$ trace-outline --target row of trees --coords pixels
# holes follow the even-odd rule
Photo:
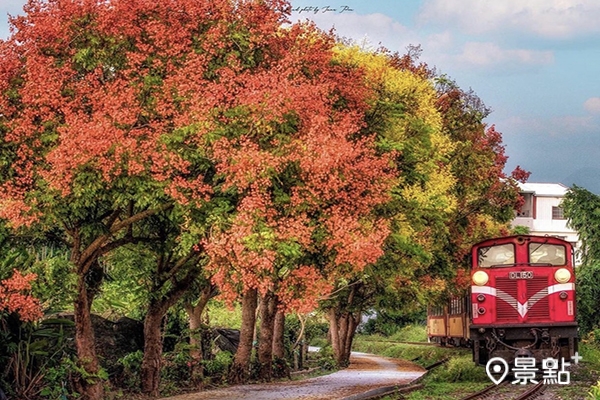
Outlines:
[[[577,311],[580,330],[584,335],[596,329],[596,345],[598,342],[598,330],[600,326],[600,317],[597,312],[600,299],[600,290],[598,283],[600,276],[600,197],[584,188],[574,185],[566,194],[562,204],[566,218],[568,218],[570,226],[577,231],[581,242],[578,258],[581,262],[576,272],[577,284]]]
[[[308,23],[288,24],[290,5],[285,0],[59,1],[29,0],[24,15],[12,19],[12,37],[0,43],[0,214],[15,237],[42,238],[65,251],[74,281],[73,295],[78,363],[86,374],[78,389],[85,399],[102,399],[103,389],[90,314],[92,303],[102,288],[106,263],[127,259],[133,275],[143,268],[148,299],[144,325],[143,392],[158,396],[162,347],[160,322],[174,303],[185,301],[192,329],[197,328],[205,303],[217,293],[231,303],[241,302],[243,317],[240,342],[229,377],[232,383],[248,380],[255,325],[260,324],[258,355],[261,378],[270,380],[274,358],[283,358],[282,323],[286,312],[305,313],[320,307],[328,317],[336,362],[345,367],[360,316],[366,309],[410,309],[432,291],[443,289],[448,281],[464,282],[464,275],[457,267],[472,242],[502,231],[520,202],[515,181],[528,178],[519,168],[509,178],[502,173],[506,161],[500,133],[482,122],[489,112],[472,92],[466,92],[424,64],[417,64],[418,47],[403,56],[346,45]]]

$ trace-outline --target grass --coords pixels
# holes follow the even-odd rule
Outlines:
[[[425,326],[412,325],[403,328],[398,332],[390,337],[385,337],[377,335],[367,336],[359,336],[355,338],[353,349],[357,351],[366,352],[389,357],[410,360],[421,366],[425,367],[444,359],[449,358],[448,362],[441,366],[432,370],[421,382],[425,387],[421,390],[407,394],[402,397],[389,396],[383,399],[392,399],[401,398],[413,400],[454,400],[482,389],[490,384],[484,368],[473,363],[470,349],[464,348],[440,347],[423,344],[424,345],[406,344],[397,342],[426,342]]]
[[[408,325],[390,337],[375,335],[366,336],[362,335],[356,335],[352,350],[375,354],[388,357],[404,359],[412,361],[424,367],[428,366],[440,360],[458,355],[466,355],[471,353],[468,349],[446,347],[439,347],[426,344],[427,339],[425,327],[420,325]],[[423,346],[401,343],[399,342],[424,342]]]
[[[426,386],[422,390],[408,394],[405,398],[412,400],[420,400],[424,399],[433,400],[452,400],[463,397],[482,389],[490,384],[489,378],[487,376],[483,367],[474,364],[470,354],[454,354],[447,363],[440,367],[434,369],[426,376],[422,382]]]
[[[416,363],[425,366],[446,357],[450,357],[449,361],[441,367],[434,369],[423,379],[424,389],[407,394],[402,397],[387,396],[383,400],[390,400],[402,398],[409,400],[456,400],[482,389],[490,384],[484,368],[473,363],[469,349],[443,348],[395,343],[392,339],[406,341],[419,341],[417,340],[405,340],[403,334],[387,338],[377,336],[373,337],[361,337],[357,339],[355,349],[384,356],[407,359],[418,358]],[[571,380],[569,385],[552,385],[546,390],[552,392],[555,399],[574,400],[600,400],[600,382],[598,378],[600,374],[600,344],[581,341],[579,348],[579,352],[582,357],[582,362],[576,366],[572,364],[569,368],[571,372]]]
[[[390,337],[390,339],[396,341],[419,342],[427,342],[427,338],[426,327],[423,325],[414,325],[410,324],[403,327],[397,332]]]
[[[580,364],[576,367],[571,361],[571,379],[569,385],[561,385],[555,388],[555,393],[562,399],[585,399],[600,400],[600,380],[598,380],[600,375],[600,343],[597,341],[591,341],[584,338],[579,345],[579,353],[582,358]]]

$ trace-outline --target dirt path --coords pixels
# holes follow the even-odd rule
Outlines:
[[[409,383],[424,374],[424,369],[408,361],[393,359],[362,353],[353,353],[351,357],[351,363],[348,368],[329,375],[297,381],[280,382],[267,384],[245,385],[212,390],[166,398],[162,400],[226,400],[244,399],[261,400],[296,399],[310,400],[343,399],[350,397],[358,400],[360,394],[373,390]]]

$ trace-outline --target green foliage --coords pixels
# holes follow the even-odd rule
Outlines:
[[[392,336],[396,337],[397,333],[400,336],[406,336],[407,332],[413,327],[412,323],[416,323],[426,320],[425,312],[422,308],[421,310],[406,313],[402,312],[381,312],[366,322],[360,329],[361,333],[369,335],[378,334],[385,336]],[[399,340],[404,340],[408,341],[410,339],[396,339]],[[419,336],[419,332],[414,332]]]
[[[568,225],[577,231],[582,244],[581,249],[581,259],[584,265],[588,265],[600,260],[600,196],[596,195],[581,187],[574,185],[569,189],[564,198],[562,204],[565,216],[568,220]]]
[[[359,327],[359,332],[368,335],[377,335],[390,336],[394,334],[398,331],[399,327],[394,321],[385,321],[380,318],[374,318],[368,320],[363,326]]]
[[[579,352],[582,357],[582,360],[587,363],[593,363],[595,369],[600,370],[600,329],[596,329],[582,336],[581,341],[579,344]]]
[[[169,352],[164,353],[163,358],[164,365],[161,371],[161,379],[172,384],[187,385],[192,377],[192,358],[190,357],[189,350],[185,344],[181,343],[176,346],[174,350]]]
[[[105,276],[102,289],[92,304],[92,311],[106,318],[114,319],[125,316],[142,321],[146,313],[145,306],[148,302],[151,276],[155,264],[155,260],[149,250],[141,246],[129,245],[116,249],[108,256],[103,258],[102,263]]]
[[[72,265],[68,259],[68,253],[63,249],[50,243],[39,243],[34,240],[26,241],[16,237],[11,237],[0,249],[2,256],[0,260],[0,280],[5,279],[12,274],[13,269],[17,269],[23,273],[34,273],[37,277],[32,283],[32,295],[39,299],[46,314],[63,311],[72,308],[72,290],[75,284],[75,277],[72,273]]]
[[[314,346],[321,347],[327,342],[327,336],[329,328],[328,324],[321,315],[314,313],[316,314],[306,317],[303,335],[305,341]],[[301,330],[301,324],[299,318],[295,313],[290,315],[286,315],[285,325],[286,329],[285,335],[287,340],[292,343],[295,343]]]
[[[597,312],[597,308],[600,301],[600,290],[598,283],[600,276],[600,197],[581,187],[574,185],[566,194],[562,204],[565,215],[568,219],[569,226],[577,231],[582,244],[580,256],[583,264],[577,269],[577,295],[578,321],[583,332],[587,332],[600,327],[600,316]]]
[[[72,392],[71,383],[71,373],[73,369],[69,368],[71,357],[67,338],[64,331],[64,327],[73,325],[72,321],[57,319],[49,319],[38,324],[24,323],[11,317],[0,315],[0,360],[5,370],[0,369],[0,381],[11,382],[11,385],[2,385],[11,388],[11,393],[18,398],[29,398],[42,389],[54,394],[66,395]],[[61,398],[56,396],[51,398]]]
[[[210,376],[212,382],[224,382],[229,368],[233,360],[233,354],[229,352],[225,351],[218,351],[213,360],[204,360],[203,362],[205,375]]]
[[[43,388],[40,393],[41,396],[48,399],[53,399],[66,400],[77,396],[76,392],[73,390],[71,382],[73,381],[73,375],[72,377],[74,361],[68,357],[64,357],[54,366],[48,368],[44,371],[43,380]]]
[[[317,354],[318,358],[317,361],[320,368],[327,371],[335,371],[338,367],[337,363],[335,360],[332,347],[329,345],[325,345],[327,346],[321,347]]]
[[[589,332],[595,328],[600,328],[600,315],[597,311],[600,303],[600,287],[597,282],[600,282],[600,259],[592,264],[588,265],[583,265],[578,268],[576,276],[577,298],[578,321],[582,332]]]
[[[224,302],[215,299],[211,299],[208,304],[207,309],[208,318],[212,326],[217,327],[224,327],[234,329],[240,329],[241,325],[241,308],[239,304],[235,304],[233,308],[228,307]]]
[[[488,380],[486,373],[484,368],[475,364],[472,359],[472,355],[468,355],[456,356],[451,358],[445,365],[444,367],[434,369],[431,374],[431,380],[435,382],[480,382]]]
[[[67,252],[55,250],[43,256],[36,255],[37,259],[27,271],[37,274],[37,279],[32,284],[33,294],[39,299],[47,314],[69,310],[73,307],[73,294],[75,290],[76,280],[75,274],[72,273],[74,266],[69,262]]]
[[[583,336],[579,346],[579,353],[582,358],[582,362],[585,367],[582,371],[588,371],[589,376],[581,377],[586,380],[592,378],[595,382],[598,378],[598,374],[600,371],[600,329],[596,329]],[[600,400],[600,381],[596,381],[595,384],[589,387],[588,400]]]
[[[427,330],[425,325],[410,324],[399,329],[395,334],[391,336],[391,340],[399,341],[418,342],[427,342]]]
[[[457,355],[470,355],[470,350],[466,349],[447,348],[427,345],[411,345],[399,343],[395,343],[387,338],[383,338],[364,336],[357,336],[353,345],[353,351],[357,351],[370,353],[388,357],[410,360],[424,367],[428,366],[440,360]]]
[[[530,228],[526,226],[518,225],[514,227],[513,227],[511,231],[511,235],[528,235],[530,232]]]
[[[118,362],[123,368],[121,377],[122,381],[121,386],[126,389],[132,391],[138,391],[140,387],[141,379],[141,366],[143,357],[143,353],[141,350],[135,351],[137,352],[130,353],[123,357],[118,360]]]
[[[597,384],[591,387],[590,386],[590,391],[588,393],[588,399],[591,400],[600,400],[600,381],[598,381]]]

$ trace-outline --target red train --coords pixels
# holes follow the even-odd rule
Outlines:
[[[578,331],[576,319],[575,280],[573,265],[573,248],[570,243],[555,237],[519,235],[486,240],[473,246],[472,253],[471,287],[465,298],[452,298],[447,305],[428,308],[428,333],[430,340],[457,345],[470,345],[473,350],[473,360],[484,366],[490,358],[501,357],[510,363],[516,357],[534,357],[538,361],[549,357],[570,359],[577,350]]]

